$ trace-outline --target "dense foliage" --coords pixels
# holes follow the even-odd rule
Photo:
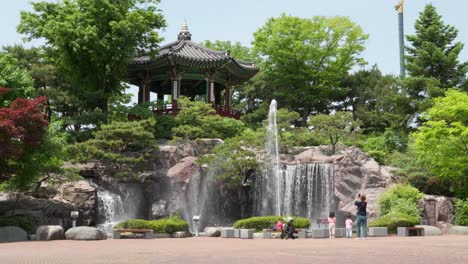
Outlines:
[[[68,91],[86,103],[87,111],[93,111],[98,108],[102,113],[105,122],[107,118],[110,98],[123,92],[124,88],[123,81],[127,76],[127,65],[136,54],[150,53],[154,54],[161,39],[156,31],[166,25],[162,15],[157,7],[159,0],[124,0],[118,1],[96,0],[70,0],[59,2],[31,2],[33,12],[21,11],[21,23],[18,27],[19,32],[28,35],[29,39],[44,38],[53,58],[63,73],[67,76],[71,83]]]
[[[310,19],[301,18],[283,14],[279,17],[269,19],[254,35],[253,48],[255,53],[261,61],[261,66],[266,75],[272,80],[268,88],[270,99],[275,98],[282,105],[288,106],[289,109],[298,112],[301,117],[300,125],[305,126],[307,119],[311,113],[329,113],[332,103],[345,91],[338,86],[341,79],[346,76],[351,68],[364,62],[358,55],[364,50],[364,42],[367,38],[360,27],[346,17],[314,17]]]
[[[468,198],[468,94],[457,90],[448,90],[444,97],[434,99],[434,106],[429,109],[424,116],[427,120],[412,136],[415,142],[413,146],[417,160],[433,174],[440,179],[452,182],[452,187],[458,198]]]
[[[259,165],[256,159],[255,153],[252,148],[252,137],[256,134],[249,130],[241,135],[237,137],[227,139],[224,143],[215,147],[210,155],[203,156],[198,159],[196,163],[203,164],[208,164],[212,169],[217,169],[216,180],[220,181],[223,185],[230,189],[239,189],[243,185],[249,185],[251,184],[248,173],[250,171],[255,171],[259,166]]]
[[[99,161],[111,163],[116,167],[115,176],[120,178],[133,177],[139,171],[143,170],[146,160],[155,148],[155,141],[153,133],[154,125],[154,121],[148,120],[129,122],[115,122],[108,125],[103,125],[100,130],[95,133],[94,138],[83,142],[70,145],[67,150],[70,159],[75,162],[80,162]]]
[[[0,108],[0,183],[10,180],[15,177],[27,176],[28,173],[34,172],[34,170],[28,170],[24,171],[24,166],[30,164],[26,160],[37,152],[46,139],[48,121],[44,120],[44,116],[41,111],[41,107],[46,98],[41,97],[31,100],[16,97],[8,108]],[[10,89],[0,88],[0,103],[3,102],[3,95],[8,93]]]
[[[188,231],[188,222],[185,221],[178,216],[171,216],[173,217],[164,218],[157,220],[152,220],[132,219],[121,222],[115,225],[113,229],[152,229],[156,233],[169,233],[169,234],[180,231]]]
[[[186,139],[207,138],[219,138],[223,139],[233,137],[238,135],[245,129],[245,125],[240,121],[230,118],[225,118],[217,115],[211,104],[199,101],[190,101],[187,97],[182,97],[177,100],[182,109],[175,119],[176,124],[172,131],[174,137]]]
[[[281,220],[284,223],[286,223],[285,220],[286,217],[282,216],[261,216],[259,217],[253,217],[239,220],[234,223],[232,227],[236,228],[255,229],[257,232],[270,228],[275,225],[277,221]],[[294,217],[293,225],[294,224],[296,228],[309,228],[311,224],[310,220],[306,218],[300,217]]]
[[[457,199],[455,203],[455,224],[464,226],[468,226],[468,199],[463,200],[461,199]]]
[[[327,141],[331,146],[331,154],[335,154],[336,150],[336,146],[339,141],[346,137],[349,137],[353,134],[359,132],[359,122],[354,121],[350,112],[344,112],[340,111],[333,114],[328,115],[324,114],[320,114],[316,115],[310,117],[308,124],[311,125],[316,132],[327,140]]]
[[[388,214],[404,214],[415,217],[419,218],[420,213],[418,204],[419,200],[423,197],[423,194],[418,190],[410,185],[406,184],[398,184],[391,187],[385,192],[379,196],[378,201],[379,215],[384,216]]]

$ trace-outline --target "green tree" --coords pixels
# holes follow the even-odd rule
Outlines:
[[[464,198],[468,197],[468,93],[450,89],[444,94],[447,96],[434,99],[434,106],[427,110],[424,116],[427,120],[417,131],[411,135],[414,141],[413,148],[418,161],[424,166],[430,169],[433,174],[441,179],[450,181],[456,195],[460,198]]]
[[[271,18],[254,34],[253,49],[256,54],[261,60],[261,66],[267,78],[272,79],[272,86],[268,87],[268,91],[277,100],[279,105],[286,106],[301,115],[301,125],[305,127],[309,114],[314,113],[328,113],[333,106],[332,102],[342,97],[345,91],[339,87],[339,83],[352,67],[365,63],[358,55],[364,50],[364,42],[367,38],[360,27],[346,17],[315,17],[311,19],[306,19],[283,14],[277,18]]]
[[[255,153],[252,148],[252,140],[256,140],[251,137],[252,133],[251,131],[247,131],[247,133],[225,140],[224,144],[216,146],[209,155],[201,157],[197,160],[197,163],[202,164],[209,164],[209,167],[215,168],[219,168],[216,178],[223,185],[230,189],[237,190],[241,190],[243,185],[248,185],[252,183],[250,178],[248,180],[248,171],[251,170],[253,171],[257,169],[259,165],[255,157]]]
[[[191,101],[186,97],[182,97],[177,100],[182,109],[175,119],[176,125],[171,129],[174,137],[186,139],[209,138],[219,138],[224,139],[238,135],[245,129],[245,125],[241,121],[230,118],[227,118],[217,115],[211,104],[199,101]]]
[[[0,53],[0,87],[8,87],[12,89],[9,92],[1,95],[2,97],[0,101],[0,107],[7,107],[16,97],[28,98],[34,95],[33,82],[31,77],[26,70],[20,68],[18,61],[14,57],[9,54],[4,54]]]
[[[336,148],[337,143],[346,138],[359,131],[359,122],[353,120],[351,112],[345,112],[340,111],[329,115],[321,114],[310,117],[309,125],[313,127],[313,131],[314,131],[323,137],[326,138],[331,146],[331,154],[335,154]]]
[[[88,110],[100,109],[106,122],[110,97],[122,93],[125,87],[123,83],[127,75],[127,65],[134,56],[146,53],[152,55],[157,51],[157,45],[161,39],[156,31],[166,25],[162,15],[157,7],[159,0],[123,0],[119,1],[97,0],[65,0],[61,2],[43,2],[32,3],[33,12],[21,11],[21,21],[17,31],[28,35],[28,39],[41,38],[46,39],[46,46],[51,50],[57,64],[69,78],[71,83],[70,90],[73,94],[85,102]]]
[[[415,24],[415,35],[410,35],[406,37],[411,46],[406,47],[408,54],[406,57],[406,67],[411,77],[415,77],[436,78],[440,83],[440,87],[444,89],[451,88],[460,87],[465,81],[468,70],[468,62],[459,63],[459,55],[462,50],[464,45],[460,42],[454,42],[458,34],[458,30],[452,26],[444,24],[441,17],[437,12],[435,7],[429,3],[421,13]]]
[[[244,46],[239,42],[232,43],[231,41],[223,41],[217,40],[213,42],[208,40],[205,41],[200,44],[210,49],[229,52],[230,56],[236,59],[238,59],[248,61],[253,61],[254,57],[250,48]]]
[[[114,122],[107,125],[103,125],[100,130],[96,131],[93,139],[71,145],[66,150],[68,155],[72,162],[83,162],[96,161],[114,165],[107,167],[110,174],[118,178],[133,179],[137,176],[137,173],[143,171],[148,159],[156,147],[153,133],[154,127],[154,120],[147,119],[142,121],[134,122]]]
[[[409,105],[410,101],[405,94],[400,92],[400,86],[397,78],[390,75],[383,75],[375,64],[371,69],[358,71],[346,77],[342,84],[348,91],[342,105],[342,110],[352,109],[353,118],[362,122],[363,133],[383,133],[387,128],[391,127],[392,129],[405,130],[409,121],[412,117],[411,113],[412,109]]]

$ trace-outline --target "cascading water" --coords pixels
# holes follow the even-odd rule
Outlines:
[[[326,217],[329,212],[336,210],[334,191],[334,170],[333,165],[327,164],[311,164],[283,165],[280,171],[280,166],[276,117],[277,106],[275,100],[271,101],[269,115],[269,125],[267,130],[265,164],[265,172],[256,178],[255,203],[255,215],[292,215],[306,217],[313,221],[316,219]]]
[[[282,196],[281,210],[284,215],[293,215],[306,217],[312,220],[327,217],[328,213],[335,210],[334,183],[334,172],[333,165],[327,164],[301,164],[297,165],[291,165],[285,166],[281,173],[283,174],[280,181],[280,189]]]
[[[215,164],[211,164],[206,171],[197,171],[191,178],[182,201],[182,216],[189,224],[190,231],[195,233],[195,227],[192,220],[194,216],[200,216],[200,221],[198,227],[200,232],[205,227],[207,223],[212,221],[215,216],[210,203],[217,199],[214,186],[215,184],[214,180],[213,180],[218,173],[219,166]]]
[[[117,194],[112,193],[106,190],[98,189],[97,193],[98,203],[98,210],[100,217],[99,222],[101,222],[101,226],[107,231],[110,232],[115,224],[124,216],[124,208],[123,203],[121,197]]]

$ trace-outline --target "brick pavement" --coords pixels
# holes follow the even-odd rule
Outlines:
[[[81,263],[92,264],[115,263],[141,263],[145,264],[162,263],[220,263],[224,264],[237,263],[266,263],[270,264],[279,263],[357,263],[362,264],[369,263],[376,264],[395,263],[399,264],[408,263],[448,263],[452,264],[461,263],[468,263],[468,236],[453,236],[448,235],[436,237],[404,237],[370,238],[366,240],[343,239],[314,239],[298,240],[267,240],[259,239],[249,240],[210,238],[158,239],[147,240],[139,239],[131,239],[96,241],[55,241],[6,243],[0,244],[0,264],[32,263],[49,264],[70,264]]]

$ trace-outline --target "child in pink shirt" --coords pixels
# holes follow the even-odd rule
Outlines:
[[[335,226],[336,220],[334,212],[330,212],[328,219],[329,231],[329,237],[330,239],[335,238]]]
[[[352,238],[352,226],[353,222],[351,218],[351,214],[348,214],[347,218],[345,222],[346,232],[346,237],[348,238]]]

